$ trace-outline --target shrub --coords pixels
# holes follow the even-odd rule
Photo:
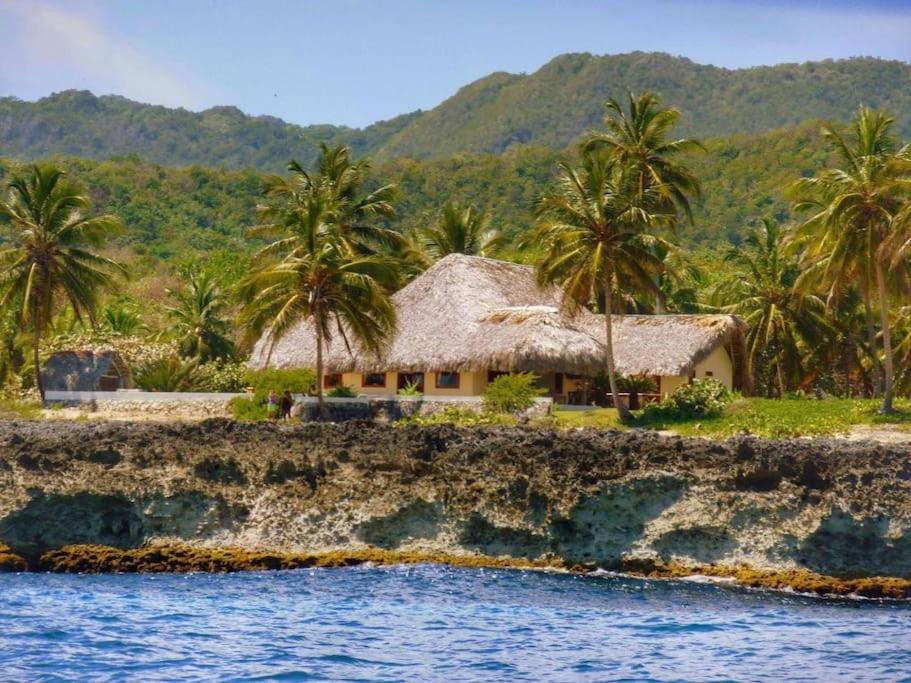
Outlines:
[[[653,404],[646,407],[643,417],[647,419],[688,419],[719,416],[733,399],[731,392],[717,379],[707,378],[692,381],[682,387],[658,404]]]
[[[268,414],[267,407],[265,402],[258,402],[252,398],[242,397],[235,397],[229,401],[229,407],[235,420],[248,421],[263,421],[268,419]]]
[[[402,418],[394,422],[396,426],[414,425],[423,426],[430,425],[449,424],[466,427],[474,426],[515,424],[515,418],[507,415],[486,412],[480,413],[469,408],[457,406],[449,406],[442,410],[426,415],[417,414]]]
[[[164,358],[150,361],[141,366],[134,376],[135,383],[138,387],[148,391],[171,392],[184,392],[195,391],[203,389],[197,364],[193,361],[185,360],[177,356]]]
[[[329,390],[326,394],[326,396],[334,398],[355,398],[357,395],[353,388],[349,387],[346,385],[339,385]]]
[[[526,410],[534,404],[535,398],[545,393],[545,390],[535,385],[538,378],[534,373],[512,373],[499,376],[489,383],[483,397],[485,411],[493,413],[516,413]]]
[[[245,386],[253,389],[254,395],[254,400],[263,402],[267,400],[269,392],[273,390],[281,396],[285,391],[289,391],[293,394],[308,394],[314,389],[316,379],[314,371],[308,368],[279,369],[268,368],[261,370],[248,370],[244,376]]]
[[[629,394],[629,409],[636,410],[640,408],[639,394],[653,392],[657,390],[657,385],[652,377],[645,375],[632,375],[618,378],[618,389]]]
[[[239,392],[249,385],[247,381],[248,370],[243,362],[236,361],[218,360],[219,361],[208,362],[198,366],[198,376],[202,390],[213,392]]]
[[[400,396],[409,397],[419,397],[423,395],[419,388],[419,384],[416,382],[408,382],[403,388],[398,390],[397,394]]]

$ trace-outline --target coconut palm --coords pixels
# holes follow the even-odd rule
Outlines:
[[[488,214],[471,206],[464,207],[454,202],[447,202],[441,209],[437,225],[426,228],[422,232],[425,248],[429,256],[435,260],[453,253],[481,256],[489,256],[505,242],[498,231],[490,229]]]
[[[309,171],[293,160],[288,164],[289,176],[270,176],[265,181],[265,203],[257,209],[262,223],[249,231],[252,236],[280,237],[269,246],[272,254],[291,254],[299,245],[296,232],[302,220],[307,221],[300,214],[316,205],[307,199],[317,194],[321,196],[320,206],[332,213],[327,218],[335,227],[338,239],[353,253],[361,255],[375,254],[400,246],[402,238],[399,233],[382,225],[379,220],[392,218],[395,214],[392,203],[396,192],[394,185],[385,185],[369,192],[364,192],[363,186],[369,175],[370,164],[368,159],[353,160],[347,147],[341,145],[331,148],[322,143],[315,171]]]
[[[326,414],[323,398],[324,350],[335,334],[340,335],[349,349],[353,341],[367,351],[378,352],[395,328],[395,311],[388,294],[398,278],[391,260],[381,255],[362,255],[354,253],[349,242],[339,234],[344,230],[333,221],[338,215],[333,194],[324,190],[308,193],[304,198],[292,200],[300,206],[297,224],[293,226],[294,248],[280,260],[268,259],[273,250],[267,248],[257,256],[260,266],[240,283],[239,293],[245,304],[241,319],[251,337],[258,337],[266,329],[270,343],[267,359],[268,364],[272,348],[289,330],[302,321],[309,321],[314,326],[317,340],[316,385],[321,417]]]
[[[632,179],[623,165],[603,155],[585,155],[579,168],[561,163],[557,189],[541,199],[537,211],[538,221],[529,241],[544,254],[537,264],[538,279],[543,284],[558,283],[564,290],[563,302],[568,312],[575,313],[601,295],[604,299],[606,343],[605,363],[613,401],[622,419],[630,419],[629,409],[619,401],[613,352],[612,315],[617,294],[630,289],[657,292],[655,277],[663,264],[653,251],[654,239],[642,229],[665,226],[670,216],[651,212],[648,208],[664,189],[660,186],[647,187],[642,194],[629,188]]]
[[[808,272],[817,271],[816,277],[836,291],[845,281],[855,283],[869,302],[874,297],[878,303],[883,349],[884,383],[882,413],[893,412],[894,364],[890,325],[889,300],[890,291],[908,289],[907,259],[893,260],[896,248],[895,218],[901,211],[909,190],[907,170],[907,149],[896,153],[897,143],[890,130],[895,120],[885,114],[862,106],[853,120],[850,135],[844,136],[831,125],[824,126],[823,134],[840,158],[843,167],[825,170],[815,177],[800,180],[791,187],[797,210],[811,212],[810,217],[798,228],[795,242],[804,248],[804,262]]]
[[[773,372],[779,398],[791,386],[795,386],[804,375],[803,350],[820,345],[829,329],[824,301],[796,286],[799,270],[798,260],[786,253],[785,234],[775,220],[764,218],[759,226],[749,230],[744,240],[744,248],[731,248],[725,258],[736,268],[729,277],[717,284],[712,294],[713,300],[725,312],[741,316],[750,326],[747,340],[750,368],[756,368],[761,357]]]
[[[127,301],[116,301],[108,304],[104,309],[102,315],[102,325],[113,333],[125,336],[132,336],[142,332],[147,333],[150,329],[142,320],[141,314],[134,303]]]
[[[646,192],[653,188],[662,188],[660,193],[653,193],[649,200],[658,204],[655,208],[669,217],[668,226],[674,229],[680,211],[692,222],[691,198],[701,197],[700,183],[694,173],[678,159],[680,155],[706,150],[700,142],[687,138],[669,139],[670,132],[679,122],[682,113],[674,108],[661,107],[659,98],[651,92],[645,91],[637,97],[629,92],[627,112],[614,98],[606,102],[607,114],[604,120],[606,131],[592,133],[584,139],[581,148],[583,154],[606,152],[627,168],[634,191],[638,194],[640,203],[644,201]],[[655,300],[655,312],[662,313],[666,304],[660,291]]]
[[[63,171],[51,165],[35,165],[26,173],[14,176],[7,186],[8,196],[0,201],[0,215],[8,220],[12,229],[8,244],[0,248],[0,309],[20,303],[20,324],[30,326],[37,387],[43,401],[44,391],[40,375],[40,346],[42,334],[49,324],[56,309],[61,305],[69,306],[78,320],[88,319],[93,325],[101,291],[112,286],[114,273],[124,271],[119,264],[96,253],[93,249],[101,246],[107,237],[124,229],[121,223],[114,215],[90,216],[90,201],[75,184],[66,181]]]
[[[167,293],[176,300],[176,305],[165,308],[166,312],[173,324],[172,332],[178,341],[181,354],[204,363],[211,360],[232,357],[235,352],[234,344],[231,338],[229,321],[226,317],[228,303],[213,275],[205,270],[190,275],[186,284],[181,290],[175,291],[168,289]]]

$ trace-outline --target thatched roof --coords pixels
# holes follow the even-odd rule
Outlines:
[[[561,293],[558,288],[540,288],[530,267],[484,258],[456,254],[445,257],[393,296],[398,318],[396,333],[381,357],[354,349],[349,354],[342,339],[334,337],[324,355],[327,372],[412,371],[525,371],[594,374],[604,369],[604,317],[586,312],[570,319],[561,310]],[[623,374],[685,375],[719,344],[729,345],[741,336],[743,323],[733,316],[674,315],[670,316],[615,316],[614,345],[618,369]],[[312,326],[305,321],[275,343],[269,359],[271,341],[267,332],[254,348],[250,363],[253,368],[273,367],[314,367],[317,344]]]
[[[116,351],[73,350],[52,353],[41,369],[41,375],[45,390],[51,391],[98,391],[101,378],[107,375],[119,377],[121,389],[132,387],[132,378],[129,368]]]

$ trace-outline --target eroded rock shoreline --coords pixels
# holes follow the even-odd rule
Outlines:
[[[774,441],[745,438],[722,442],[661,436],[650,432],[555,431],[514,428],[395,427],[365,423],[290,426],[211,420],[198,423],[125,423],[8,422],[0,424],[0,542],[0,568],[60,571],[217,571],[420,561],[496,566],[552,567],[580,571],[601,568],[655,576],[680,576],[690,573],[729,577],[746,584],[796,588],[810,592],[895,597],[911,596],[911,450],[906,446],[813,439]]]

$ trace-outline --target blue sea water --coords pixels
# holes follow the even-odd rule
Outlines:
[[[0,680],[151,680],[564,681],[640,680],[695,681],[911,681],[911,606],[906,604],[826,600],[688,582],[650,581],[608,576],[571,576],[509,570],[482,570],[422,565],[406,567],[365,567],[219,575],[0,575]]]

